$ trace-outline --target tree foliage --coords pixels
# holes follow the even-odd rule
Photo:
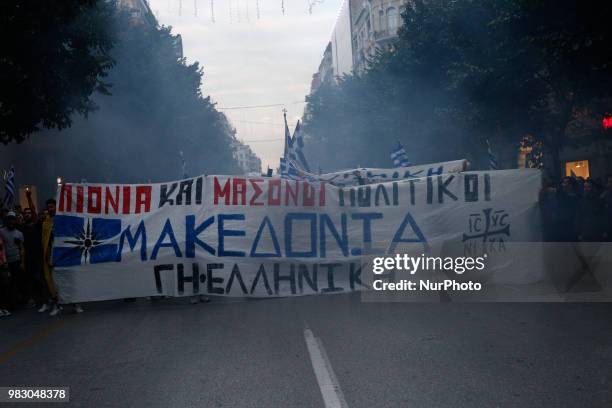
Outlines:
[[[571,123],[586,117],[597,118],[611,108],[609,97],[612,90],[612,40],[611,31],[612,5],[605,3],[592,4],[575,0],[433,0],[413,0],[402,14],[403,22],[398,39],[392,48],[380,52],[374,57],[366,73],[342,78],[334,89],[322,88],[309,97],[305,127],[314,141],[330,144],[330,148],[312,152],[320,157],[324,167],[389,164],[388,153],[398,139],[404,143],[413,161],[420,162],[466,157],[478,165],[484,157],[484,138],[495,138],[504,144],[517,146],[524,134],[531,134],[541,141],[549,154],[553,169],[559,169],[559,150],[569,143]],[[338,159],[337,152],[331,146],[344,147],[346,159]],[[326,155],[326,149],[335,154]]]
[[[121,125],[121,129],[109,133],[108,137],[116,142],[105,141],[106,146],[120,143],[132,147],[113,154],[125,157],[114,157],[117,167],[135,154],[139,154],[141,167],[137,172],[156,180],[180,177],[179,152],[183,150],[187,163],[187,170],[191,175],[211,171],[232,173],[237,171],[230,147],[230,143],[235,133],[223,113],[217,111],[210,97],[202,95],[203,70],[197,61],[189,65],[184,57],[177,58],[176,38],[169,27],[152,27],[130,24],[128,15],[120,14],[117,19],[117,29],[120,40],[113,54],[118,62],[108,78],[113,85],[112,97],[99,97],[102,117],[110,115],[113,123]]]
[[[128,12],[118,11],[113,14],[111,27],[116,39],[111,55],[115,63],[106,80],[109,84],[109,95],[97,93],[91,97],[98,109],[86,118],[76,118],[71,128],[60,131],[47,130],[19,145],[8,145],[0,155],[1,161],[14,163],[19,182],[45,186],[44,195],[51,194],[55,177],[60,176],[67,182],[77,182],[85,178],[88,182],[131,183],[174,180],[182,177],[181,152],[185,158],[187,175],[194,176],[204,173],[231,174],[239,171],[233,158],[230,145],[235,132],[224,115],[215,109],[214,103],[202,93],[203,70],[197,62],[189,64],[177,53],[176,38],[169,27],[158,27],[136,22]]]
[[[24,1],[8,0],[0,2],[0,27],[4,41],[0,59],[0,141],[5,144],[12,141],[21,142],[32,133],[42,128],[65,128],[71,125],[74,112],[85,116],[96,108],[91,96],[94,91],[108,92],[108,85],[103,80],[112,66],[113,61],[110,54],[113,43],[111,24],[114,8],[113,3],[102,0]]]

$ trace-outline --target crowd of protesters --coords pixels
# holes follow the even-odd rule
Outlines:
[[[10,310],[34,307],[41,313],[48,312],[52,316],[57,315],[62,309],[59,303],[58,294],[54,284],[51,258],[53,218],[56,204],[54,199],[47,200],[45,210],[39,214],[28,193],[29,207],[22,209],[18,206],[11,210],[2,209],[0,220],[0,317],[11,315]],[[77,313],[83,312],[82,308],[78,304],[73,306]]]
[[[0,213],[0,317],[11,315],[10,310],[31,307],[36,307],[39,313],[49,312],[51,316],[57,315],[62,309],[53,278],[53,267],[51,261],[53,219],[55,214],[55,199],[49,199],[43,212],[38,214],[29,194],[27,194],[29,206],[23,210],[18,206],[12,210],[2,209]],[[589,242],[612,241],[612,175],[609,175],[604,184],[596,180],[577,177],[564,177],[557,185],[545,182],[541,193],[540,202],[542,213],[543,240],[550,242]],[[207,302],[209,298],[193,296],[190,303]],[[74,304],[74,311],[80,314],[83,310],[80,305]]]
[[[56,208],[56,201],[52,199],[47,200],[46,207],[43,212],[37,213],[30,194],[26,193],[28,200],[28,207],[22,209],[19,205],[10,210],[4,208],[0,209],[0,317],[11,316],[10,310],[36,308],[40,314],[48,312],[50,316],[55,316],[63,310],[61,299],[55,286],[51,254],[53,242],[53,224]],[[190,297],[190,304],[209,302],[209,298],[203,295]],[[83,309],[80,304],[72,304],[75,313],[82,313]],[[137,300],[130,298],[123,301],[129,302]],[[149,297],[148,300],[155,300],[159,297]]]
[[[557,186],[550,183],[545,183],[540,201],[542,212],[542,217],[544,240],[550,242],[593,242],[612,241],[612,174],[606,178],[605,184],[595,179],[586,179],[579,177],[564,177]]]

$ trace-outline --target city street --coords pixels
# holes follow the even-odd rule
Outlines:
[[[320,406],[330,402],[351,407],[474,407],[578,407],[608,407],[612,405],[612,304],[463,304],[363,303],[359,294],[253,300],[213,298],[210,304],[189,305],[188,298],[130,302],[114,301],[85,304],[86,313],[75,315],[67,312],[55,319],[29,309],[0,320],[0,386],[70,386],[71,406],[225,407]],[[333,381],[334,388],[326,387],[325,379]]]
[[[0,25],[9,35],[0,57],[0,407],[251,408],[302,407],[343,408],[612,408],[612,2],[496,0],[479,1],[341,0],[77,0],[47,1],[1,0]]]

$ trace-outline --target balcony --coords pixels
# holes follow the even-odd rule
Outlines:
[[[386,29],[382,30],[374,31],[374,40],[378,42],[378,41],[382,41],[390,39],[393,39],[397,37],[397,30],[395,29]]]

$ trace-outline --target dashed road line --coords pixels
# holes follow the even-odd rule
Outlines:
[[[304,328],[304,336],[314,371],[324,402],[326,408],[349,408],[344,398],[343,394],[321,341],[315,337],[313,333],[309,328]]]

